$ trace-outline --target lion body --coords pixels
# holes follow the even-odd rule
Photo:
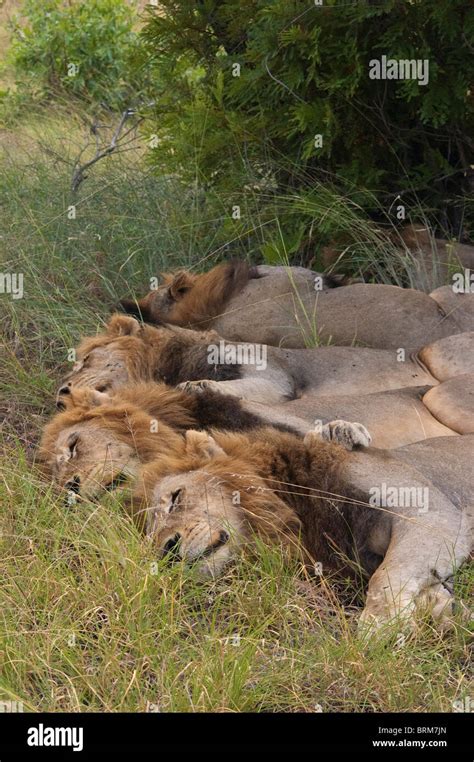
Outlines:
[[[446,298],[434,291],[433,298],[421,291],[382,284],[353,283],[340,288],[332,288],[331,279],[303,268],[261,266],[249,271],[244,263],[221,264],[199,277],[183,271],[167,276],[163,286],[136,302],[125,300],[121,303],[125,310],[155,324],[170,323],[199,330],[212,328],[227,340],[263,343],[276,346],[298,348],[328,343],[388,349],[404,348],[407,354],[417,351],[426,344],[454,334],[474,330],[474,295],[450,293]]]
[[[395,447],[430,437],[449,436],[474,430],[474,413],[470,404],[471,385],[457,382],[455,399],[450,393],[448,381],[474,368],[472,347],[474,332],[452,337],[463,349],[463,361],[449,365],[443,358],[450,356],[446,340],[432,344],[421,353],[422,363],[414,356],[399,362],[397,353],[387,350],[333,346],[302,350],[225,342],[213,331],[199,332],[171,326],[155,327],[138,323],[135,319],[117,315],[112,318],[105,333],[83,340],[77,351],[78,360],[68,380],[71,387],[89,386],[106,390],[120,388],[126,383],[153,380],[185,385],[186,390],[201,392],[208,389],[242,399],[246,410],[260,417],[270,424],[287,426],[304,434],[317,419],[327,422],[335,418],[358,421],[372,432],[374,446]],[[242,345],[246,353],[245,361],[229,361],[226,352],[237,357]],[[221,361],[211,361],[211,350],[224,351]],[[433,375],[442,369],[443,384]]]
[[[249,530],[275,539],[283,535],[285,547],[299,547],[307,564],[322,563],[325,570],[370,576],[367,615],[385,619],[405,607],[413,607],[417,599],[435,591],[436,602],[445,595],[433,571],[442,579],[450,575],[453,563],[461,562],[470,549],[463,508],[453,502],[449,489],[434,483],[412,464],[417,462],[416,451],[404,460],[378,451],[347,452],[337,444],[321,442],[315,432],[306,435],[304,440],[292,433],[262,426],[259,418],[251,418],[246,432],[236,430],[213,430],[213,439],[206,432],[184,431],[190,426],[212,426],[212,406],[200,408],[200,401],[153,383],[120,389],[113,395],[85,388],[69,391],[65,411],[57,415],[44,430],[39,456],[43,469],[66,489],[89,499],[125,483],[141,484],[153,479],[158,492],[167,481],[186,478],[189,488],[198,477],[207,499],[215,494],[211,550],[205,549],[205,565],[216,564],[215,552],[225,561],[229,534],[220,524],[222,504],[232,515],[233,527],[239,529],[240,544],[246,544]],[[419,486],[430,491],[430,508],[425,517],[418,514],[416,507],[402,510],[388,506],[368,507],[370,488],[385,479],[389,484]],[[201,555],[208,518],[206,505],[195,500],[192,526],[200,528],[199,532],[190,531],[195,546],[191,553]],[[227,484],[224,497],[221,493],[226,473],[233,491],[243,494],[243,513],[232,504]],[[205,444],[211,440],[218,452],[209,457],[201,445],[188,450],[189,437]],[[133,501],[131,510],[142,526],[146,512]],[[393,599],[381,601],[381,591],[387,588],[387,579],[395,593]],[[236,401],[223,396],[220,402],[235,411]],[[459,451],[472,456],[472,442],[460,437],[468,447]],[[167,533],[174,525],[164,522]],[[220,412],[214,417],[224,425]],[[220,489],[215,496],[216,479]]]
[[[464,506],[454,504],[448,497],[453,482],[449,474],[449,456],[442,469],[447,476],[448,486],[443,490],[443,477],[438,473],[439,488],[420,471],[413,467],[413,463],[424,464],[423,442],[417,452],[402,453],[399,459],[382,452],[347,453],[337,445],[325,444],[310,436],[303,440],[270,430],[255,430],[247,435],[212,432],[212,438],[204,433],[188,432],[183,452],[151,462],[143,471],[143,482],[136,488],[135,499],[140,508],[148,512],[148,531],[158,548],[168,547],[171,537],[182,542],[181,558],[189,558],[188,532],[203,539],[201,546],[192,548],[192,559],[202,558],[206,573],[218,573],[256,533],[287,548],[300,548],[307,566],[321,565],[324,574],[349,573],[370,577],[367,602],[362,620],[381,622],[401,614],[411,614],[415,606],[431,602],[432,610],[442,611],[452,603],[442,582],[452,574],[453,568],[467,557],[472,546],[470,518]],[[430,504],[425,513],[417,504],[394,506],[385,495],[375,504],[368,499],[375,485],[383,496],[384,479],[399,490],[429,490]],[[213,566],[210,561],[216,546],[207,544],[210,537],[225,526],[228,531],[230,549],[218,544]],[[472,443],[463,442],[458,447],[465,465],[472,452]],[[178,493],[181,497],[171,513],[163,508]],[[445,458],[446,450],[441,447],[440,458]]]

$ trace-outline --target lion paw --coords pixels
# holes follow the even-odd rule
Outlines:
[[[405,631],[414,631],[419,615],[428,614],[434,621],[442,632],[453,627],[457,617],[460,613],[461,620],[467,622],[472,619],[472,614],[465,605],[456,601],[452,592],[443,583],[438,583],[427,588],[415,597],[407,597],[398,601],[397,604],[371,600],[366,606],[359,619],[358,626],[358,632],[360,636],[371,638],[375,635],[384,631],[384,626],[390,625],[396,622]]]
[[[460,621],[466,625],[473,621],[474,616],[470,608],[456,598],[449,588],[444,583],[439,583],[428,588],[419,595],[416,602],[418,609],[429,613],[442,632],[450,629],[455,626],[456,621]]]
[[[366,427],[359,423],[340,420],[335,420],[325,424],[320,424],[316,426],[314,430],[308,433],[305,438],[305,443],[308,444],[313,439],[336,442],[344,446],[347,450],[351,450],[357,447],[369,447],[371,443],[372,439],[370,434]]]
[[[398,606],[390,605],[387,603],[384,605],[366,605],[359,618],[357,628],[358,636],[363,640],[367,640],[371,641],[380,637],[392,636],[395,624],[397,632],[402,632],[407,633],[413,630],[415,622],[414,615],[415,605],[412,599]]]
[[[192,381],[188,381],[178,384],[176,388],[186,393],[193,394],[200,394],[205,391],[212,390],[212,391],[222,393],[218,382],[212,380],[202,379],[204,380]]]

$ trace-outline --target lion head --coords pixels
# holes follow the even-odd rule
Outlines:
[[[116,314],[111,317],[104,333],[83,339],[76,351],[76,362],[58,391],[58,406],[62,406],[65,399],[72,389],[89,387],[101,392],[115,391],[127,384],[162,380],[174,385],[182,381],[207,378],[215,374],[214,366],[208,362],[208,346],[219,341],[221,337],[214,331],[196,331],[174,326],[155,327],[139,323],[136,319]]]
[[[163,275],[163,282],[157,289],[150,292],[143,298],[136,300],[124,299],[119,304],[126,313],[134,315],[147,322],[158,324],[167,323],[185,327],[191,327],[201,330],[208,328],[225,307],[226,303],[243,288],[250,278],[256,276],[256,271],[245,262],[235,260],[230,262],[220,264],[205,273],[197,275],[184,270]]]
[[[190,292],[197,280],[197,276],[185,271],[181,270],[170,274],[163,274],[163,283],[144,297],[135,301],[130,299],[123,299],[119,304],[127,314],[138,317],[146,322],[159,324],[164,322],[169,323],[175,323],[180,302]]]
[[[38,461],[42,471],[61,487],[82,497],[91,499],[97,497],[106,489],[114,489],[137,476],[140,465],[160,456],[164,452],[173,452],[182,442],[182,437],[166,424],[132,404],[91,389],[71,390],[65,410],[55,416],[45,428],[39,447]]]
[[[84,339],[76,350],[76,361],[71,371],[65,379],[58,392],[58,402],[65,399],[73,387],[90,387],[100,392],[108,392],[130,382],[152,380],[152,374],[149,345],[144,336],[145,328],[137,320],[118,315],[114,315],[109,322],[104,333]]]
[[[251,545],[254,534],[293,550],[297,549],[300,523],[295,513],[279,499],[245,459],[228,455],[219,442],[225,445],[231,435],[215,433],[215,438],[206,433],[191,430],[186,433],[184,448],[178,458],[167,456],[146,466],[142,472],[140,482],[133,498],[135,509],[146,512],[147,533],[160,555],[192,563],[203,576],[218,576],[231,561],[235,559],[243,548]]]

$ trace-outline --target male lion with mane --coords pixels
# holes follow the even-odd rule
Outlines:
[[[44,470],[60,486],[81,497],[95,500],[106,490],[139,485],[130,510],[141,527],[148,506],[160,554],[167,549],[188,559],[205,559],[203,567],[220,569],[249,539],[250,527],[275,540],[282,533],[288,549],[297,543],[300,532],[305,558],[323,562],[325,571],[353,572],[359,568],[370,577],[365,618],[386,619],[429,600],[434,612],[452,607],[447,580],[469,552],[470,542],[465,505],[472,501],[472,486],[467,476],[472,453],[472,436],[459,437],[446,451],[446,437],[399,449],[395,458],[382,451],[349,452],[334,441],[347,442],[348,448],[368,442],[358,425],[339,421],[305,436],[262,426],[259,420],[249,420],[245,433],[240,433],[235,419],[234,432],[212,429],[212,437],[204,432],[183,433],[188,426],[199,425],[199,408],[182,401],[183,393],[147,383],[119,391],[116,396],[89,389],[71,390],[64,410],[45,427],[38,458]],[[417,506],[394,508],[382,500],[377,507],[367,505],[371,488],[385,482],[402,490],[429,489],[429,510],[421,514]],[[231,501],[236,490],[242,497],[240,506]],[[208,502],[212,497],[213,513],[209,513]]]
[[[121,315],[113,315],[103,333],[83,339],[76,352],[77,361],[58,392],[58,399],[62,401],[73,388],[91,387],[102,392],[115,391],[129,383],[155,380],[174,385],[181,384],[187,392],[211,390],[240,398],[248,411],[258,415],[271,425],[284,422],[304,435],[318,418],[326,423],[334,419],[357,420],[372,432],[375,447],[393,447],[436,436],[453,436],[456,432],[444,423],[438,409],[446,404],[443,397],[437,406],[437,416],[433,416],[421,397],[438,385],[438,380],[413,357],[399,363],[394,352],[377,349],[330,346],[304,350],[286,350],[258,345],[242,345],[223,341],[215,331],[199,332],[173,326],[153,327]],[[250,349],[261,349],[265,362],[262,368],[255,362],[243,362],[236,351],[243,346]],[[449,423],[456,424],[466,406],[460,408],[463,400],[468,404],[469,390],[458,393],[458,402],[450,405]],[[223,356],[213,360],[211,355],[222,348],[226,350]],[[469,369],[466,364],[461,368],[453,368],[453,374]],[[236,354],[236,361],[226,356]]]
[[[44,473],[65,489],[82,497],[95,498],[105,489],[114,489],[135,478],[141,465],[170,453],[181,452],[182,434],[191,427],[204,429],[212,427],[230,432],[262,429],[267,423],[259,417],[243,409],[239,400],[209,391],[194,396],[158,383],[143,383],[129,385],[108,393],[89,388],[71,388],[59,399],[63,409],[45,426],[38,452],[38,462]],[[335,420],[318,428],[319,436],[326,441],[342,441],[347,448],[370,445],[370,433],[360,424]],[[278,428],[284,432],[294,432],[291,426],[282,423]]]
[[[242,344],[224,341],[215,331],[196,331],[169,325],[153,327],[121,315],[112,315],[103,333],[83,339],[76,351],[76,362],[59,390],[59,396],[67,393],[71,387],[91,387],[99,391],[107,391],[131,382],[156,380],[175,385],[184,383],[214,390],[257,402],[276,404],[299,398],[304,394],[327,395],[367,394],[381,391],[437,385],[436,378],[412,357],[400,363],[394,352],[364,348],[331,346],[300,350],[285,350],[258,344]]]
[[[466,559],[472,546],[468,514],[447,498],[449,487],[443,492],[410,466],[411,454],[405,452],[405,463],[400,463],[384,454],[369,452],[351,453],[336,444],[322,442],[312,431],[303,439],[269,429],[239,434],[188,431],[183,449],[178,455],[170,453],[146,465],[140,474],[132,501],[134,511],[147,514],[147,532],[161,556],[177,558],[193,564],[205,576],[218,576],[245,546],[252,546],[252,534],[283,544],[287,551],[301,553],[310,571],[315,562],[321,563],[324,574],[361,574],[369,579],[366,605],[361,620],[362,625],[379,625],[396,617],[411,618],[416,608],[429,609],[434,618],[448,622],[453,609],[453,597],[449,581],[456,567]],[[412,495],[418,489],[429,489],[429,510],[423,511],[416,504],[394,507],[383,498],[377,506],[368,501],[368,486],[383,484],[385,480]],[[447,458],[442,437],[439,442],[441,462]],[[472,448],[472,439],[464,449],[464,460]],[[439,470],[433,457],[434,471]]]
[[[460,332],[474,330],[474,296],[456,294],[447,306],[419,290],[384,284],[348,283],[341,276],[325,275],[300,267],[262,265],[250,268],[243,262],[232,262],[218,265],[206,273],[197,275],[181,270],[165,276],[164,283],[140,300],[123,299],[121,306],[128,313],[154,324],[166,323],[199,330],[214,329],[227,340],[257,342],[287,348],[302,348],[319,343],[323,344],[354,345],[385,349],[405,348],[407,354],[418,350],[425,344]]]
[[[251,267],[245,261],[235,261],[219,264],[206,273],[196,274],[183,270],[164,274],[162,284],[139,300],[123,299],[119,304],[125,312],[156,325],[166,323],[202,331],[212,327],[227,338],[244,339],[240,334],[241,329],[245,334],[246,311],[249,307],[260,310],[265,322],[269,323],[264,336],[257,339],[266,343],[305,347],[304,332],[298,337],[280,336],[282,330],[275,329],[275,321],[267,314],[276,308],[289,317],[290,323],[295,321],[295,311],[300,312],[299,302],[313,303],[316,295],[315,284],[320,284],[320,290],[332,289],[345,282],[344,276],[323,275],[300,267],[267,266],[263,265]],[[311,321],[300,315],[301,328],[307,323],[306,329],[311,333]],[[290,333],[294,332],[298,324],[290,327]],[[286,327],[283,333],[288,334]]]

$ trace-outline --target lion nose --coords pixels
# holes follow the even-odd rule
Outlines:
[[[221,530],[218,535],[216,540],[211,544],[205,552],[205,555],[209,554],[226,544],[230,540],[230,536],[228,532],[224,530]]]
[[[65,406],[63,400],[60,398],[71,393],[70,387],[71,385],[70,383],[62,386],[58,391],[56,401],[56,407],[59,409],[63,409]]]
[[[199,555],[200,558],[204,558],[210,556],[221,547],[228,543],[230,536],[228,532],[224,530],[220,530],[216,537],[208,547],[203,551]]]
[[[162,557],[168,557],[171,561],[179,559],[179,546],[181,542],[182,536],[178,533],[172,537],[167,540],[164,544],[162,548]]]
[[[226,531],[222,530],[220,533],[219,538],[221,546],[222,545],[226,544],[229,541],[230,537],[229,533]]]
[[[75,494],[79,494],[80,490],[80,478],[79,476],[75,476],[65,484],[65,486],[66,490]]]

